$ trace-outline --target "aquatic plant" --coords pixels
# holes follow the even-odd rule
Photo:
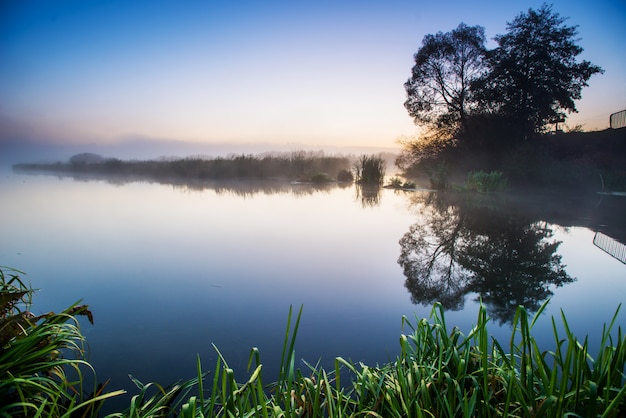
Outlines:
[[[354,164],[354,170],[356,174],[356,182],[362,185],[375,186],[379,186],[383,184],[385,172],[385,164],[383,159],[379,157],[371,155],[362,155]]]
[[[409,181],[404,181],[398,177],[394,177],[389,180],[389,182],[386,186],[387,188],[398,189],[415,189],[417,186],[415,182]]]
[[[403,324],[412,331],[400,337],[400,353],[394,361],[378,367],[355,363],[336,357],[334,369],[329,371],[305,362],[306,370],[302,371],[295,366],[295,340],[302,312],[301,308],[292,328],[292,309],[289,313],[278,380],[269,386],[263,384],[262,366],[258,349],[251,349],[248,365],[249,376],[244,383],[237,383],[233,372],[220,351],[210,389],[206,392],[202,384],[205,374],[198,359],[198,377],[185,385],[199,384],[198,394],[190,397],[179,406],[180,417],[206,416],[217,417],[239,416],[322,417],[372,416],[377,417],[485,417],[622,416],[626,411],[626,391],[625,382],[626,342],[620,328],[613,334],[618,311],[602,332],[600,349],[595,358],[590,355],[588,339],[579,340],[572,334],[565,316],[561,315],[565,335],[559,335],[556,319],[552,318],[556,348],[550,351],[540,349],[531,331],[547,302],[532,319],[523,307],[518,308],[509,345],[505,346],[490,336],[487,327],[490,321],[483,306],[479,308],[477,324],[465,335],[458,328],[448,329],[442,306],[436,303],[429,319],[416,317],[415,324],[403,317]],[[172,391],[165,391],[149,401],[156,404],[169,397]],[[131,416],[132,409],[116,416]]]
[[[472,171],[468,173],[466,183],[460,188],[463,190],[476,191],[482,193],[488,193],[506,190],[508,182],[503,173],[499,171],[494,171],[487,173],[481,170],[478,171]]]
[[[237,380],[224,355],[214,346],[219,356],[211,373],[204,371],[198,357],[196,377],[167,387],[152,383],[145,384],[131,376],[139,391],[124,411],[109,414],[109,418],[170,416],[189,417],[337,417],[360,416],[385,417],[485,417],[624,416],[626,412],[626,340],[619,326],[615,331],[619,308],[609,323],[602,328],[598,353],[593,357],[589,351],[589,338],[580,340],[573,334],[563,312],[560,325],[552,318],[554,346],[547,350],[540,347],[532,334],[533,327],[547,305],[546,301],[532,318],[522,305],[516,311],[508,344],[499,342],[489,335],[487,309],[481,304],[475,326],[465,335],[458,328],[448,329],[442,305],[436,302],[429,318],[402,319],[403,327],[411,332],[400,336],[400,352],[394,361],[381,365],[371,366],[336,357],[332,371],[304,362],[304,371],[296,366],[295,344],[302,313],[302,306],[294,319],[293,308],[289,309],[278,378],[268,385],[264,383],[263,367],[258,349],[251,348],[246,376],[242,383]],[[101,389],[94,388],[95,395],[86,398],[81,395],[85,375],[79,371],[85,366],[91,371],[80,346],[84,341],[74,315],[90,315],[86,305],[74,305],[60,314],[47,314],[33,320],[20,307],[33,293],[20,282],[18,270],[1,268],[2,347],[0,353],[0,416],[96,416],[99,403],[122,392],[103,393]],[[77,354],[77,359],[65,359],[61,354],[65,348]],[[75,381],[69,381],[66,369],[77,372]],[[20,324],[16,329],[9,324]]]
[[[87,381],[91,380],[95,381],[95,372],[91,366],[84,358],[84,338],[80,330],[76,316],[83,315],[93,322],[88,306],[75,304],[59,313],[50,312],[39,316],[34,315],[29,309],[33,291],[21,279],[22,271],[0,266],[0,416],[10,417],[31,416],[53,417],[62,416],[96,416],[103,401],[108,398],[122,393],[122,391],[105,393],[102,386],[85,387]],[[90,373],[94,379],[87,379],[85,373]]]

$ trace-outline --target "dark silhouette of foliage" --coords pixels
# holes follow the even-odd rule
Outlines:
[[[566,19],[553,11],[551,6],[545,4],[538,10],[529,9],[526,13],[521,13],[511,22],[507,23],[507,33],[495,37],[498,47],[488,52],[487,62],[489,70],[485,75],[474,87],[480,97],[480,103],[488,110],[501,114],[512,120],[514,127],[511,133],[518,133],[520,137],[527,138],[545,129],[546,125],[556,120],[565,120],[566,112],[576,112],[575,100],[580,99],[582,88],[587,86],[588,79],[594,74],[603,72],[601,68],[585,60],[577,63],[576,58],[583,50],[577,43],[577,26],[566,26]]]
[[[566,19],[544,4],[537,10],[530,9],[507,24],[507,32],[494,38],[498,45],[493,51],[485,48],[484,28],[477,26],[468,26],[462,23],[454,31],[425,36],[416,54],[411,78],[405,83],[407,98],[404,105],[416,124],[427,129],[419,138],[402,141],[403,151],[399,161],[405,167],[419,163],[424,159],[442,158],[450,154],[450,148],[497,153],[509,150],[520,142],[546,130],[552,123],[565,121],[567,113],[576,112],[575,100],[581,99],[581,92],[592,75],[604,72],[600,67],[584,60],[579,62],[576,58],[584,51],[577,43],[577,26],[566,26]]]
[[[339,182],[346,183],[350,183],[354,181],[354,177],[353,173],[349,170],[345,169],[341,169],[343,170],[340,170],[337,176],[337,181]]]
[[[362,208],[370,208],[375,207],[379,205],[381,201],[381,187],[378,185],[365,185],[357,184],[357,187],[355,187],[356,196],[356,200],[360,201]]]
[[[35,170],[59,172],[125,176],[156,179],[185,179],[197,181],[242,179],[251,180],[285,179],[292,180],[306,178],[308,182],[315,175],[319,181],[324,175],[325,181],[334,181],[338,174],[348,172],[352,162],[351,158],[340,156],[328,156],[321,153],[298,151],[282,155],[232,155],[228,157],[206,158],[194,157],[163,161],[124,161],[117,159],[106,159],[86,153],[73,156],[69,164],[58,163],[54,164],[18,164],[13,167],[19,170]]]
[[[439,32],[435,35],[428,34],[423,38],[422,45],[414,56],[415,64],[412,70],[412,76],[405,84],[407,98],[404,105],[416,124],[435,126],[438,130],[455,133],[464,128],[468,114],[477,106],[471,94],[471,83],[480,77],[484,71],[485,41],[484,28],[480,26],[471,26],[461,23],[456,29],[445,33]]]
[[[383,184],[385,172],[385,164],[382,158],[375,156],[362,155],[354,165],[354,167],[356,174],[356,182],[362,185],[373,186],[380,186]]]
[[[86,164],[97,164],[101,163],[105,161],[104,157],[100,155],[92,153],[80,153],[72,156],[70,159],[70,163],[75,165]]]
[[[421,220],[413,225],[400,241],[401,253],[398,262],[403,268],[406,279],[405,285],[411,295],[412,303],[429,304],[439,301],[446,309],[457,310],[463,308],[465,295],[475,293],[479,294],[491,315],[502,323],[511,322],[517,306],[522,305],[529,311],[536,311],[544,301],[552,295],[551,286],[561,286],[574,280],[566,272],[556,251],[561,242],[549,240],[553,234],[546,224],[523,217],[496,204],[490,206],[460,201],[449,202],[437,197],[424,203],[423,211],[428,211],[428,216],[420,216]]]

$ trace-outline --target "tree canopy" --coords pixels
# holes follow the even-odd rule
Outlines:
[[[450,32],[425,35],[420,48],[414,56],[415,62],[410,78],[405,84],[407,99],[404,104],[415,123],[428,129],[427,141],[434,137],[449,139],[461,144],[487,146],[503,148],[505,144],[495,144],[479,136],[492,136],[501,142],[508,141],[507,147],[544,131],[547,125],[556,120],[564,121],[567,113],[576,112],[575,100],[581,99],[581,92],[592,75],[603,72],[600,67],[584,60],[579,62],[576,58],[584,51],[577,43],[577,26],[566,26],[566,20],[544,3],[539,10],[530,9],[507,24],[507,32],[494,38],[498,46],[492,50],[485,49],[484,27],[461,24]]]
[[[451,130],[454,134],[456,129],[464,127],[467,116],[477,105],[472,99],[470,88],[473,82],[482,76],[485,68],[484,59],[486,53],[484,28],[480,26],[471,26],[461,23],[456,29],[445,33],[439,32],[435,35],[426,35],[422,42],[422,46],[414,56],[415,62],[411,77],[405,84],[407,99],[404,105],[417,124],[432,124],[440,130]]]
[[[545,4],[538,10],[529,9],[526,13],[521,13],[511,22],[507,23],[507,33],[494,37],[499,46],[488,53],[487,65],[489,69],[475,87],[483,103],[498,113],[510,118],[517,131],[526,137],[543,131],[548,124],[555,120],[565,120],[567,113],[576,112],[575,100],[580,99],[582,88],[587,86],[591,75],[603,72],[600,67],[585,60],[577,62],[575,58],[583,52],[583,48],[576,44],[577,26],[566,26],[566,19],[553,11],[551,6]]]

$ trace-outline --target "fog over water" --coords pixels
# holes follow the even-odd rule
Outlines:
[[[36,292],[33,308],[36,312],[58,311],[79,300],[91,305],[96,325],[81,325],[89,343],[89,355],[101,379],[112,378],[111,389],[132,387],[128,373],[145,382],[155,380],[165,384],[195,375],[195,356],[199,354],[207,369],[215,366],[214,342],[243,380],[250,347],[260,347],[267,382],[273,379],[279,358],[289,307],[305,306],[296,347],[297,358],[331,367],[336,355],[374,365],[394,358],[398,345],[402,318],[428,317],[435,299],[452,301],[446,317],[450,327],[458,326],[466,333],[476,321],[477,301],[481,296],[493,318],[493,335],[508,340],[510,307],[517,299],[539,304],[552,300],[535,330],[541,342],[553,342],[550,317],[564,311],[574,332],[596,338],[626,294],[626,266],[592,243],[598,231],[621,238],[626,197],[610,196],[558,201],[511,197],[473,201],[469,196],[451,198],[425,191],[406,193],[383,189],[370,195],[352,186],[315,186],[273,182],[264,186],[240,184],[177,185],[101,179],[81,180],[69,176],[17,174],[5,169],[0,178],[0,230],[0,264],[23,270]],[[423,267],[439,243],[453,242],[442,251],[438,263],[452,264],[455,274],[447,277],[440,270],[425,276]],[[511,263],[502,265],[506,248],[516,254]],[[617,324],[626,325],[623,312]],[[542,272],[542,278],[527,272]]]
[[[260,142],[254,143],[229,143],[211,142],[205,143],[162,139],[140,138],[133,138],[110,143],[95,142],[73,143],[50,143],[25,140],[0,140],[0,165],[9,166],[16,163],[67,162],[72,155],[88,152],[99,154],[107,158],[116,158],[124,160],[145,160],[163,158],[184,158],[190,156],[222,157],[234,154],[253,154],[289,152],[302,150],[309,151],[321,151],[329,154],[358,155],[363,154],[398,153],[400,149],[396,147],[360,146],[322,146],[313,144]]]

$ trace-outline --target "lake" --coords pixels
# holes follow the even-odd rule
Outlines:
[[[405,192],[391,190],[363,191],[354,186],[317,186],[280,183],[248,183],[165,184],[117,179],[84,179],[51,175],[18,174],[6,169],[0,179],[0,264],[24,271],[26,280],[37,290],[33,307],[35,313],[58,311],[79,300],[90,305],[96,324],[80,320],[89,344],[89,357],[101,381],[111,378],[109,389],[133,389],[128,373],[144,382],[155,381],[165,384],[194,376],[198,354],[206,370],[213,369],[217,356],[212,344],[218,347],[242,382],[250,349],[258,346],[264,365],[264,381],[275,380],[290,306],[304,309],[296,346],[297,358],[331,367],[336,356],[372,365],[394,359],[399,346],[403,315],[413,320],[429,316],[434,301],[441,301],[447,309],[446,322],[467,333],[476,321],[478,301],[481,297],[493,319],[491,334],[508,342],[512,313],[519,302],[533,310],[550,298],[549,305],[535,329],[537,339],[548,348],[553,340],[550,316],[564,312],[573,331],[580,337],[589,334],[592,346],[626,294],[626,265],[618,260],[626,240],[626,197],[605,195],[537,194],[490,196],[423,191]],[[620,312],[617,325],[626,326],[626,313]]]

